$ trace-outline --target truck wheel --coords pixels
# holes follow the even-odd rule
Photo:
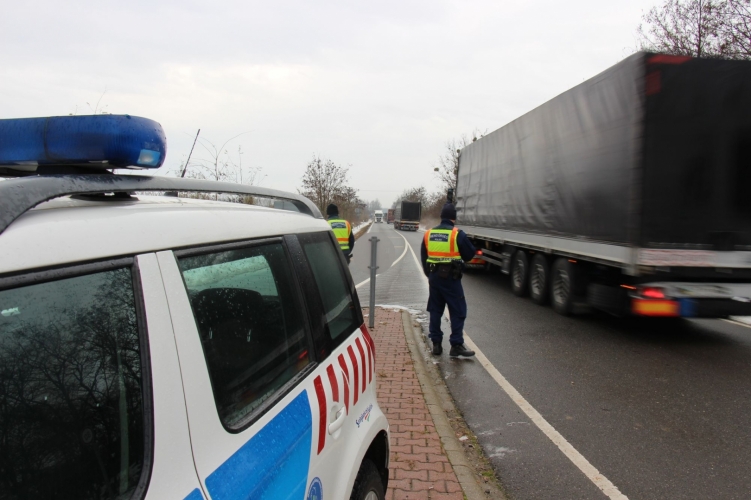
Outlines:
[[[528,289],[528,259],[526,253],[522,250],[517,250],[513,257],[511,274],[512,290],[514,294],[520,297],[527,295]]]
[[[533,258],[529,274],[530,275],[529,290],[531,299],[536,303],[540,305],[544,305],[548,299],[549,281],[549,267],[548,262],[543,254],[537,253]]]
[[[385,496],[383,483],[381,477],[372,461],[368,459],[364,459],[358,472],[350,499],[351,500],[384,500]]]
[[[567,258],[559,257],[554,263],[551,274],[550,292],[553,309],[558,313],[562,315],[567,316],[571,314],[573,308],[574,288],[574,271],[573,266]]]

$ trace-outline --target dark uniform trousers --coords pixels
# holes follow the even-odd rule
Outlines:
[[[446,306],[448,306],[451,325],[450,345],[464,344],[463,330],[467,312],[467,306],[461,281],[452,277],[442,278],[438,276],[438,272],[434,271],[429,274],[429,296],[427,310],[430,314],[429,337],[433,343],[441,343],[443,336],[441,328],[441,320]]]

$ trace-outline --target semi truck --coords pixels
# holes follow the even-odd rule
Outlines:
[[[549,301],[557,312],[565,315],[597,309],[620,316],[707,317],[751,315],[751,62],[692,58],[639,52],[460,150],[456,197],[459,226],[467,233],[488,265],[510,275],[512,292],[544,305]]]
[[[419,227],[421,216],[421,204],[417,202],[402,200],[398,202],[394,212],[394,228],[399,230],[416,231]]]
[[[374,213],[374,218],[376,223],[382,223],[383,221],[383,211],[381,210],[375,210]]]
[[[387,214],[387,222],[388,224],[392,224],[394,221],[394,209],[388,209]]]

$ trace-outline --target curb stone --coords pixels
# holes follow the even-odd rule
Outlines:
[[[455,432],[449,421],[446,412],[452,412],[457,413],[447,387],[433,366],[433,374],[419,348],[425,346],[424,341],[419,333],[414,329],[412,317],[408,311],[402,311],[402,321],[407,344],[414,363],[414,368],[423,392],[424,397],[442,444],[467,500],[483,500],[489,498],[492,493],[499,500],[506,500],[506,496],[495,487],[495,492],[487,490],[488,486],[480,483],[474,468],[468,461],[463,447],[456,436]]]

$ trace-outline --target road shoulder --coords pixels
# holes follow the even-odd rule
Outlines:
[[[489,498],[502,499],[506,498],[496,484],[495,477],[487,460],[481,460],[480,448],[457,412],[447,389],[434,366],[432,372],[422,353],[425,348],[413,326],[413,319],[407,311],[389,308],[376,308],[375,327],[370,330],[376,345],[376,372],[378,376],[378,394],[379,404],[389,420],[391,431],[391,452],[389,489],[386,496],[387,500],[406,499],[455,499],[480,500]],[[476,451],[478,456],[467,455],[465,451]],[[456,436],[466,436],[463,444]],[[461,420],[463,427],[456,427]]]
[[[427,404],[444,448],[468,500],[483,498],[506,499],[507,495],[503,491],[488,460],[484,456],[476,438],[463,419],[454,402],[438,368],[433,362],[420,327],[415,325],[415,319],[406,311],[402,311],[402,318],[405,334],[418,378]],[[456,436],[462,436],[462,441]]]

